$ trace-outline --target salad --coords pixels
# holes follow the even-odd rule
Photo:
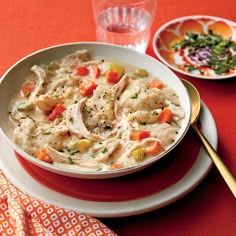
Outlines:
[[[221,75],[230,73],[236,69],[236,43],[231,38],[225,39],[220,35],[215,33],[210,29],[207,34],[200,33],[191,33],[187,32],[184,39],[180,41],[174,43],[172,46],[176,54],[176,58],[181,58],[181,63],[178,65],[183,69],[191,73],[199,74],[204,75]]]

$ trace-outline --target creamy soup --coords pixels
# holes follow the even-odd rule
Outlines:
[[[21,87],[10,101],[9,108],[9,119],[12,127],[13,141],[24,151],[38,159],[54,165],[86,171],[102,171],[119,169],[139,164],[162,153],[176,138],[185,114],[178,97],[174,90],[163,83],[161,79],[143,69],[109,58],[91,58],[88,50],[81,50],[46,65],[34,65]]]

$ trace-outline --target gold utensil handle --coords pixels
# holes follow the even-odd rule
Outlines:
[[[220,173],[224,179],[228,186],[232,192],[235,198],[236,198],[236,179],[232,174],[228,168],[224,163],[220,157],[211,145],[202,132],[198,128],[196,123],[193,123],[191,126],[197,134],[201,141],[205,149],[214,163]]]

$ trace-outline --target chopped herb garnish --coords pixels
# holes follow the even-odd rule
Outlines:
[[[137,99],[138,98],[138,94],[137,93],[132,96],[131,95],[131,99]]]
[[[73,164],[74,163],[71,157],[68,157],[68,160],[70,164]]]
[[[36,121],[30,116],[26,116],[34,122]]]
[[[29,97],[31,93],[31,91],[27,91],[25,94],[26,97]]]
[[[108,125],[107,125],[102,128],[105,130],[111,130],[112,128],[112,126]]]
[[[69,120],[71,122],[73,122],[73,117],[70,117]]]
[[[172,124],[175,124],[173,125],[179,127],[177,128],[181,128],[181,127],[174,119],[172,122]]]
[[[185,68],[187,68],[188,72],[193,72],[191,71],[197,70],[201,72],[200,68],[196,66],[188,65],[184,65]]]
[[[83,110],[88,113],[91,113],[92,109],[90,109],[86,107],[84,107]]]
[[[157,115],[157,111],[155,110],[150,114],[154,116]]]
[[[57,98],[61,95],[55,94],[50,97],[54,98]]]
[[[109,150],[105,147],[104,147],[101,152],[103,153],[103,154],[107,152]]]
[[[179,42],[175,42],[172,47],[175,51],[177,51],[183,49],[186,45],[187,47],[188,43],[186,39],[183,40]]]
[[[148,124],[145,122],[139,122],[139,124],[144,125]]]
[[[45,135],[49,135],[53,133],[49,131],[48,131],[41,134]]]
[[[88,122],[85,121],[84,124],[85,125],[87,129],[89,129],[89,125]]]
[[[74,151],[69,154],[74,155],[80,152],[79,151],[79,150],[76,150]]]

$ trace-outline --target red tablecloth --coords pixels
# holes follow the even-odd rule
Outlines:
[[[12,0],[10,1],[1,1],[0,14],[0,31],[1,35],[0,54],[0,76],[15,62],[30,53],[42,48],[56,44],[63,43],[81,41],[95,41],[95,30],[90,1],[78,0],[62,1],[64,0]],[[236,208],[235,199],[229,190],[216,169],[213,167],[209,174],[199,186],[186,196],[174,203],[166,207],[143,215],[122,218],[102,219],[98,219],[121,236],[132,235],[182,235],[236,235]],[[199,89],[202,98],[214,116],[218,130],[219,142],[218,151],[235,176],[236,174],[236,147],[235,143],[236,97],[236,78],[222,81],[217,81],[203,80],[191,78],[184,76],[189,80]],[[231,0],[220,1],[210,0],[200,0],[196,1],[182,0],[177,1],[173,0],[158,0],[158,7],[152,30],[152,37],[157,28],[166,22],[177,17],[196,14],[201,15],[212,15],[227,18],[236,22],[235,7],[235,1]],[[147,53],[156,58],[150,41]]]

